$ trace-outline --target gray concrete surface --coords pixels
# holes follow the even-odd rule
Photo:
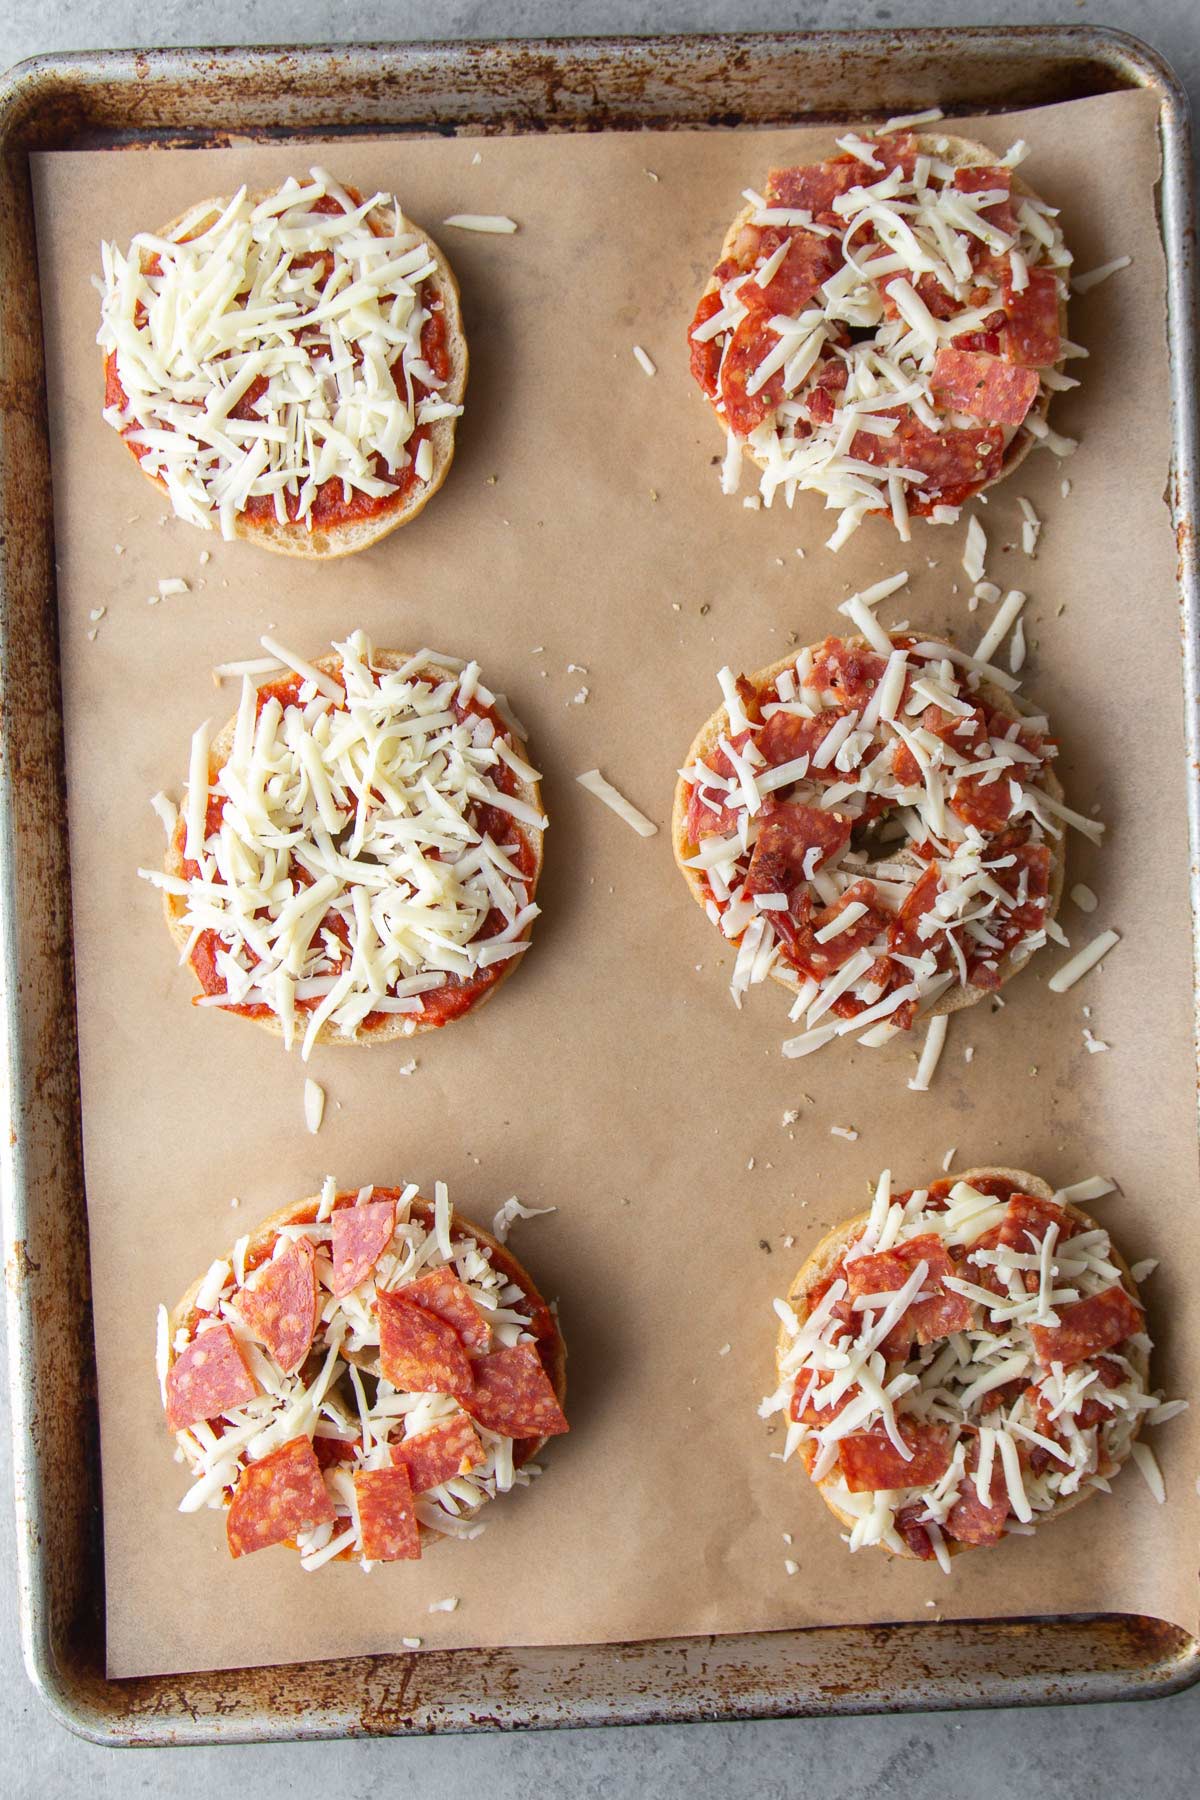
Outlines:
[[[184,1800],[224,1792],[287,1800],[297,1791],[381,1795],[400,1792],[442,1800],[486,1794],[489,1800],[520,1800],[549,1787],[566,1796],[755,1796],[761,1800],[803,1792],[811,1800],[998,1800],[1010,1794],[1083,1800],[1101,1785],[1109,1797],[1147,1793],[1159,1800],[1194,1792],[1200,1735],[1200,1691],[1144,1705],[1002,1713],[696,1726],[433,1740],[129,1753],[97,1750],[63,1732],[46,1714],[26,1680],[20,1659],[10,1573],[13,1559],[7,1420],[0,1417],[0,1795],[7,1800],[51,1800],[80,1793],[102,1800],[152,1793]],[[1022,0],[809,0],[802,6],[762,0],[659,0],[655,6],[624,0],[449,0],[422,5],[382,0],[154,0],[91,1],[6,0],[0,7],[0,68],[40,51],[129,46],[516,36],[545,34],[988,23],[1044,23],[1087,18],[1134,32],[1165,53],[1200,102],[1200,5],[1197,0]]]

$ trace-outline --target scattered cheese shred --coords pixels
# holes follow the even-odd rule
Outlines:
[[[1048,985],[1051,991],[1061,994],[1067,991],[1080,979],[1099,963],[1104,956],[1120,941],[1118,932],[1109,930],[1102,933],[1088,945],[1079,951],[1051,977]]]
[[[326,1097],[324,1088],[311,1078],[306,1078],[304,1086],[304,1111],[307,1130],[314,1135],[319,1132],[323,1119]]]
[[[909,1079],[907,1086],[911,1091],[924,1092],[928,1090],[942,1053],[949,1023],[948,1015],[940,1014],[930,1019],[915,1076]]]
[[[506,215],[492,215],[465,213],[448,216],[443,222],[448,226],[477,233],[502,235],[515,233],[518,228],[517,223]]]
[[[656,372],[656,366],[646,351],[638,344],[633,344],[633,356],[647,376],[654,376]]]
[[[610,783],[604,778],[597,768],[580,774],[576,778],[578,783],[606,805],[643,838],[647,838],[657,834],[658,827],[635,807]]]

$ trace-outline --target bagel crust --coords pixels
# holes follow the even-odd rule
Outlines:
[[[303,1039],[305,1057],[317,1043],[374,1045],[439,1029],[489,1001],[521,960],[521,951],[458,974],[444,960],[419,969],[397,964],[400,975],[425,979],[425,989],[407,1003],[415,1010],[367,1010],[357,1022],[340,1023],[336,1012],[312,1028],[320,1000],[304,998],[297,979],[290,1014],[281,1008],[274,990],[256,985],[251,999],[229,1000],[229,977],[221,971],[220,958],[231,949],[251,980],[256,952],[238,928],[237,907],[230,907],[231,924],[217,927],[205,912],[197,862],[187,854],[187,818],[184,810],[171,829],[160,882],[167,925],[200,990],[195,1002],[248,1018],[291,1044]],[[529,943],[537,908],[534,899],[542,867],[544,820],[539,779],[527,763],[525,743],[497,709],[490,692],[477,684],[463,701],[464,681],[476,665],[450,666],[426,652],[375,651],[358,632],[332,654],[317,659],[310,667],[344,688],[347,654],[365,674],[357,692],[369,712],[373,703],[366,681],[404,670],[407,680],[438,694],[452,689],[448,702],[465,722],[493,732],[492,744],[503,741],[516,767],[497,757],[486,774],[495,794],[520,811],[517,818],[470,800],[454,845],[460,849],[481,838],[472,821],[493,816],[493,827],[514,850],[502,858],[513,873],[504,876],[519,929],[508,932],[515,944]],[[231,794],[222,772],[237,748],[237,714],[212,741],[208,753],[209,809],[206,831],[210,860]],[[314,686],[285,669],[251,697],[259,715],[272,695],[286,708],[303,705]],[[289,801],[273,818],[281,832],[300,828],[308,844],[322,823],[311,802],[300,801],[298,809]],[[495,914],[478,903],[479,929],[463,949],[464,960],[472,960],[498,928]],[[322,965],[328,974],[341,972],[346,957],[327,940]],[[336,903],[353,896],[352,882]],[[433,755],[437,756],[437,738],[428,739]]]
[[[921,1192],[893,1193],[888,1171],[881,1177],[873,1209],[836,1225],[812,1250],[789,1289],[776,1346],[777,1387],[762,1412],[782,1411],[789,1423],[785,1461],[797,1452],[828,1507],[847,1530],[851,1550],[874,1544],[901,1558],[941,1562],[968,1549],[995,1544],[1017,1522],[1023,1531],[1058,1516],[1105,1487],[1131,1454],[1145,1415],[1162,1400],[1149,1391],[1150,1344],[1136,1284],[1126,1262],[1094,1219],[1026,1170],[987,1166],[937,1181]],[[876,1351],[865,1372],[893,1392],[894,1429],[911,1453],[902,1459],[880,1409],[864,1400],[852,1374],[827,1400],[817,1398],[837,1376],[841,1355],[826,1360],[827,1347],[850,1355],[852,1370],[866,1339]],[[884,1309],[907,1281],[916,1299]],[[853,1308],[857,1295],[879,1304]],[[910,1468],[922,1478],[904,1486]]]
[[[324,1192],[276,1211],[190,1287],[172,1309],[159,1308],[158,1370],[167,1417],[195,1483],[181,1510],[216,1504],[230,1512],[229,1539],[233,1556],[264,1545],[245,1541],[237,1516],[239,1493],[257,1505],[246,1471],[279,1451],[307,1468],[324,1527],[311,1527],[295,1514],[296,1530],[262,1540],[288,1543],[315,1569],[328,1560],[396,1560],[370,1556],[358,1525],[362,1487],[407,1459],[411,1474],[408,1560],[446,1536],[474,1537],[476,1515],[490,1499],[538,1473],[525,1467],[566,1424],[566,1349],[556,1320],[524,1267],[496,1237],[450,1207],[439,1184],[439,1200],[429,1203],[413,1187],[337,1192],[329,1180]],[[414,1374],[411,1387],[382,1377],[379,1294],[412,1295],[408,1310],[428,1321],[427,1307],[439,1306],[443,1340],[449,1318],[475,1379],[459,1397]],[[297,1368],[282,1366],[275,1309],[254,1303],[255,1287],[296,1260],[315,1293],[315,1326]],[[257,1393],[227,1387],[220,1356],[196,1367],[196,1344],[230,1344],[230,1333],[241,1363]],[[362,1276],[350,1291],[340,1293],[336,1258],[359,1235],[375,1232],[372,1263],[341,1271]],[[502,1431],[488,1407],[530,1405],[546,1427],[538,1436]],[[449,1435],[468,1454],[446,1473],[429,1464]],[[198,1407],[227,1398],[238,1400],[193,1423]],[[450,1289],[448,1297],[430,1298],[430,1275]],[[484,1375],[493,1356],[505,1372],[487,1383]],[[488,1324],[497,1305],[517,1318]],[[228,1460],[218,1454],[225,1439],[233,1446]],[[303,1405],[305,1392],[318,1394],[316,1404]],[[322,1474],[312,1474],[313,1453]]]
[[[905,682],[933,679],[948,705],[908,716],[908,746],[886,719],[877,721],[855,767],[843,774],[833,759],[819,772],[814,761],[825,733],[869,712],[887,678],[884,653],[860,637],[827,639],[737,681],[738,717],[731,723],[729,702],[710,717],[692,742],[675,793],[671,826],[675,860],[694,898],[740,950],[732,984],[735,999],[768,974],[795,995],[816,980],[807,1008],[841,979],[849,951],[877,958],[814,1024],[811,1048],[841,1020],[847,1031],[860,1013],[881,1042],[888,1026],[908,1030],[916,1017],[935,1016],[975,1004],[1003,985],[1036,951],[1060,906],[1065,870],[1063,839],[1043,827],[1036,812],[1013,823],[1001,818],[1010,775],[1037,808],[1062,807],[1063,791],[1053,771],[1053,740],[1027,733],[1011,691],[952,661],[954,645],[908,633],[891,635],[892,654],[905,651]],[[945,785],[941,801],[952,809],[956,795],[969,819],[986,822],[999,798],[995,822],[969,825],[983,843],[975,863],[989,860],[993,843],[1029,866],[1026,895],[1040,894],[1036,920],[1014,904],[1021,891],[1019,870],[1011,908],[1001,908],[989,925],[1007,913],[1022,924],[998,954],[970,936],[970,923],[957,933],[968,977],[965,981],[947,934],[924,941],[909,928],[900,942],[918,956],[932,943],[938,968],[916,978],[897,962],[880,988],[881,964],[906,918],[904,885],[931,910],[934,898],[920,889],[937,867],[937,892],[960,888],[961,847],[952,857],[919,855],[921,845],[939,841],[927,786],[905,787],[897,758],[913,741],[932,760],[953,754],[964,787]],[[968,720],[953,709],[966,708],[979,721],[974,737],[995,746],[999,732],[1016,729],[1018,748],[1037,742],[1037,759],[1008,765],[993,793],[970,776]],[[754,815],[738,782],[725,791],[733,765],[722,746],[750,742],[764,759],[751,770],[765,777],[808,756],[809,768],[789,783],[765,789]],[[900,807],[919,815],[922,836],[857,852],[852,834],[876,829]],[[822,944],[815,935],[855,902],[868,908],[858,924]],[[875,1010],[905,983],[924,988],[889,1013]],[[855,790],[829,805],[826,794],[834,780]],[[751,914],[752,895],[765,892],[776,906]],[[871,763],[892,744],[892,765],[875,774]],[[880,868],[888,872],[883,887],[873,877]]]
[[[190,261],[204,268],[242,257],[245,283],[184,357],[168,364],[171,386],[155,388],[162,363],[142,353],[155,345],[151,310],[163,285],[161,254],[136,240],[125,255],[107,244],[100,344],[105,352],[105,417],[122,435],[145,475],[167,494],[180,517],[288,556],[324,560],[364,549],[417,516],[444,481],[451,465],[469,365],[458,284],[444,253],[388,194],[369,201],[316,168],[306,186],[291,180],[273,193],[206,199],[153,236],[182,246],[205,239]],[[288,437],[236,504],[224,495],[261,417],[282,417]],[[262,339],[224,338],[229,317],[244,308],[263,282],[293,310]],[[361,307],[337,312],[337,293],[369,278],[368,260],[373,239],[389,240],[377,257],[414,265]],[[193,363],[198,363],[225,433],[214,465],[212,437],[191,434],[191,420],[200,416]],[[312,393],[296,383],[283,356],[299,349],[310,357],[305,378],[317,367]],[[336,342],[307,316],[328,307],[341,334]],[[271,229],[287,233],[288,267],[271,272],[271,257],[281,254]],[[255,211],[291,194],[291,205],[256,223]],[[307,226],[312,235],[312,250],[297,253],[290,240]],[[169,451],[181,432],[190,439],[192,454],[181,460]],[[267,372],[242,376],[243,360],[257,353]],[[231,382],[240,398],[226,409],[218,397]],[[328,220],[347,214],[353,219],[339,236]],[[397,342],[394,315],[399,308],[403,338]],[[336,432],[325,437],[324,422],[331,419]]]
[[[691,368],[728,442],[723,487],[736,492],[743,454],[761,471],[760,494],[768,507],[781,487],[789,506],[796,491],[817,491],[841,516],[828,547],[838,549],[869,514],[887,514],[905,539],[911,514],[951,523],[963,503],[1012,473],[1040,438],[1065,455],[1074,445],[1047,432],[1046,419],[1054,381],[1063,369],[1069,256],[1054,218],[1030,188],[982,144],[935,130],[862,136],[878,168],[847,152],[818,165],[771,171],[764,195],[744,205],[732,222],[689,329]],[[876,420],[896,420],[892,437],[860,427],[849,450],[838,446],[848,408],[865,401]],[[899,184],[903,213],[877,205],[846,214],[849,190]],[[904,263],[838,291],[845,266],[896,256]],[[879,355],[899,374],[894,386],[910,396],[880,409]],[[948,212],[936,234],[922,222],[921,204]],[[912,244],[924,259],[920,275],[907,261]],[[947,241],[955,243],[956,271],[943,259]],[[986,206],[968,197],[981,191],[995,194]],[[962,222],[977,214],[979,236]],[[918,405],[911,402],[911,383],[922,389]],[[923,188],[914,183],[918,167],[927,173]]]

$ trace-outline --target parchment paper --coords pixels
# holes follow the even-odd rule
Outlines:
[[[861,1206],[881,1165],[907,1186],[980,1161],[1030,1166],[1056,1184],[1110,1172],[1124,1190],[1096,1207],[1130,1257],[1164,1258],[1148,1285],[1158,1380],[1175,1396],[1195,1389],[1200,1256],[1178,604],[1167,510],[1168,398],[1154,96],[1125,94],[970,125],[999,152],[1020,134],[1034,147],[1024,174],[1062,213],[1081,270],[1128,252],[1135,266],[1073,304],[1071,334],[1092,348],[1080,390],[1055,402],[1054,423],[1083,442],[1063,467],[1042,449],[983,508],[994,580],[1030,590],[1028,686],[1060,731],[1068,799],[1109,821],[1107,850],[1071,842],[1069,876],[1101,895],[1094,917],[1063,909],[1075,946],[1112,923],[1124,937],[1101,971],[1060,999],[1045,984],[1064,953],[1051,949],[991,1007],[955,1016],[932,1092],[906,1090],[918,1042],[783,1061],[786,997],[771,983],[736,1013],[726,992],[730,957],[673,869],[668,831],[643,842],[573,781],[596,764],[665,829],[677,763],[718,697],[718,666],[756,668],[839,627],[835,604],[854,588],[906,567],[913,581],[884,611],[976,641],[991,614],[967,614],[963,530],[916,526],[910,547],[872,520],[836,558],[821,547],[834,522],[813,495],[766,515],[720,495],[715,467],[723,442],[686,372],[685,326],[739,194],[776,163],[827,154],[827,132],[692,133],[47,156],[35,168],[49,362],[87,1179],[101,1397],[109,1671],[123,1675],[388,1651],[410,1635],[437,1646],[573,1642],[860,1621],[1097,1611],[1146,1612],[1197,1630],[1197,1414],[1155,1435],[1170,1498],[1160,1511],[1134,1468],[1071,1521],[937,1570],[844,1551],[835,1522],[755,1413],[774,1376],[772,1302],[824,1226]],[[151,890],[134,872],[162,855],[151,792],[181,792],[192,728],[235,710],[236,687],[213,691],[212,664],[255,653],[267,627],[310,656],[359,624],[381,645],[474,654],[527,723],[552,822],[534,949],[493,1006],[413,1046],[320,1050],[309,1070],[329,1091],[321,1136],[304,1131],[301,1062],[248,1023],[192,1007]],[[572,1434],[549,1447],[544,1478],[489,1509],[479,1541],[438,1546],[416,1567],[303,1571],[288,1551],[228,1561],[222,1513],[177,1514],[186,1483],[162,1423],[153,1365],[153,1313],[272,1207],[315,1190],[327,1171],[343,1185],[447,1178],[456,1204],[485,1223],[507,1194],[560,1209],[512,1237],[560,1312],[570,1349]],[[120,241],[244,180],[262,189],[319,159],[362,188],[390,187],[447,248],[462,282],[473,365],[456,467],[424,516],[379,547],[335,566],[295,564],[176,522],[101,418],[95,270],[101,233]],[[440,227],[446,214],[510,212],[519,235],[483,238]],[[1035,562],[1020,552],[1019,494],[1046,520]],[[177,574],[193,592],[147,606],[159,578]],[[1109,1053],[1085,1053],[1083,1007]],[[637,341],[658,365],[649,380],[631,355]]]

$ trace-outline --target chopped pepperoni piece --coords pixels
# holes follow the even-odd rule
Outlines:
[[[1004,1527],[1010,1511],[1010,1502],[1002,1468],[998,1458],[994,1461],[989,1486],[989,1499],[985,1505],[977,1490],[978,1444],[976,1439],[968,1450],[965,1475],[959,1489],[959,1496],[947,1515],[944,1529],[948,1535],[960,1542],[976,1546],[992,1544],[1004,1535]]]
[[[969,775],[957,783],[952,792],[951,803],[953,810],[964,824],[971,825],[986,833],[992,833],[1002,828],[1010,818],[1014,803],[1008,779],[1002,773],[991,778]]]
[[[1104,1398],[1105,1393],[1121,1386],[1126,1377],[1119,1364],[1107,1357],[1096,1357],[1094,1364],[1098,1379],[1086,1390],[1085,1397],[1076,1412],[1063,1414],[1056,1420],[1050,1419],[1051,1404],[1043,1389],[1035,1384],[1024,1390],[1035,1418],[1036,1429],[1042,1434],[1060,1440],[1062,1424],[1069,1420],[1081,1431],[1112,1418],[1116,1406]]]
[[[797,1380],[789,1406],[789,1416],[791,1420],[815,1427],[825,1426],[841,1412],[850,1401],[858,1396],[860,1390],[857,1384],[851,1384],[841,1396],[824,1407],[818,1407],[816,1402],[818,1393],[835,1378],[831,1375],[818,1381],[809,1389],[814,1377],[807,1370]]]
[[[813,717],[804,717],[786,712],[778,712],[771,715],[756,739],[757,747],[769,766],[776,767],[806,755],[811,758],[842,714],[835,709],[828,709]],[[822,770],[810,770],[812,779],[841,780],[841,772],[829,767]]]
[[[1057,1242],[1061,1243],[1078,1229],[1075,1222],[1061,1205],[1016,1192],[1009,1201],[1005,1216],[999,1228],[998,1243],[1025,1253],[1037,1253],[1052,1223],[1059,1227]]]
[[[844,221],[832,209],[832,201],[863,182],[865,171],[857,159],[845,157],[814,165],[772,171],[768,177],[766,197],[771,206],[808,211],[816,223],[844,225]]]
[[[371,1271],[392,1237],[395,1220],[395,1201],[371,1201],[337,1209],[332,1216],[333,1295],[340,1298],[358,1286]]]
[[[915,1557],[924,1561],[935,1560],[935,1553],[926,1525],[921,1522],[921,1516],[926,1510],[924,1503],[919,1501],[909,1503],[895,1514],[895,1529]]]
[[[223,1322],[199,1333],[173,1361],[167,1375],[167,1426],[173,1433],[201,1420],[211,1420],[254,1398],[262,1390],[245,1362],[241,1349],[228,1324]]]
[[[719,787],[705,787],[702,782],[692,785],[687,820],[687,829],[690,840],[698,844],[707,836],[728,834],[737,829],[740,809],[722,804],[720,797],[726,790]],[[717,775],[729,780],[733,774],[733,765],[725,751],[718,746],[708,757],[703,765]],[[752,734],[743,731],[730,741],[734,749],[740,751]],[[735,790],[735,797],[740,798],[740,790]]]
[[[357,1461],[356,1450],[362,1440],[358,1438],[348,1439],[320,1436],[314,1436],[313,1446],[319,1465],[323,1469],[340,1464],[351,1463]]]
[[[706,395],[715,400],[721,359],[721,347],[718,339],[696,340],[692,333],[722,309],[723,303],[719,290],[714,290],[701,298],[689,329],[690,365],[692,375]]]
[[[292,1374],[301,1367],[312,1343],[319,1308],[314,1247],[307,1238],[299,1238],[278,1256],[260,1266],[236,1295],[236,1304],[251,1331],[258,1337],[283,1372]]]
[[[1011,170],[997,166],[984,165],[958,168],[955,172],[954,186],[958,191],[970,193],[1000,191],[1007,197],[982,209],[980,216],[999,230],[1013,236],[1017,234],[1017,221],[1011,202]],[[977,243],[984,248],[980,240],[972,240]]]
[[[227,1539],[230,1553],[235,1558],[293,1538],[303,1529],[335,1520],[336,1512],[323,1481],[318,1460],[308,1436],[294,1438],[242,1470],[227,1513]]]
[[[914,414],[905,414],[891,437],[881,437],[857,431],[850,445],[850,456],[880,468],[900,467],[919,472],[924,477],[919,489],[913,487],[907,497],[909,511],[921,515],[937,505],[958,505],[1000,473],[1004,454],[1004,435],[1001,427],[981,424],[971,429],[945,428],[939,432],[930,431]],[[877,414],[879,418],[895,415]]]
[[[1004,309],[1008,320],[1006,348],[1011,360],[1035,369],[1055,364],[1061,356],[1060,313],[1057,278],[1053,271],[1034,267],[1027,271],[1028,285],[1019,292],[1013,291],[1010,273],[1003,280]]]
[[[438,1392],[461,1397],[470,1391],[474,1379],[465,1347],[455,1330],[448,1323],[407,1300],[402,1294],[389,1291],[378,1294],[377,1303],[380,1332],[380,1372],[397,1389],[412,1392]]]
[[[463,1397],[463,1404],[475,1420],[484,1427],[512,1438],[536,1438],[558,1435],[569,1429],[551,1381],[534,1346],[526,1342],[490,1353],[474,1362],[475,1382],[474,1391]]]
[[[912,1453],[909,1459],[903,1458],[880,1424],[865,1432],[851,1434],[841,1440],[839,1454],[840,1466],[850,1492],[871,1492],[928,1486],[940,1480],[950,1466],[951,1455],[948,1431],[940,1426],[901,1419],[898,1423],[899,1434]]]
[[[889,948],[909,956],[919,956],[932,945],[934,938],[926,939],[920,935],[919,923],[931,911],[940,890],[940,879],[936,868],[931,866],[920,877],[903,902],[889,930]]]
[[[360,1522],[362,1554],[367,1561],[376,1562],[419,1559],[421,1555],[419,1530],[408,1469],[401,1464],[387,1468],[356,1471],[353,1478]]]
[[[1119,1284],[1088,1298],[1055,1308],[1060,1322],[1056,1328],[1033,1324],[1029,1327],[1038,1363],[1047,1368],[1055,1360],[1069,1366],[1112,1348],[1143,1329],[1143,1315],[1140,1307]]]
[[[811,873],[845,848],[851,836],[851,823],[835,813],[793,802],[778,804],[765,811],[750,862],[745,887],[747,894],[789,892],[798,884],[811,878]],[[805,862],[811,851],[819,852],[806,871]]]
[[[938,349],[930,381],[932,391],[943,396],[954,411],[968,414],[986,422],[1015,427],[1020,425],[1038,396],[1041,381],[1036,370],[1005,361],[998,357],[950,347]]]
[[[844,966],[857,951],[865,948],[887,928],[888,919],[873,903],[878,897],[878,891],[873,883],[866,879],[857,881],[831,906],[815,911],[806,891],[795,900],[789,913],[773,913],[772,920],[787,946],[788,959],[801,972],[822,979]],[[856,922],[824,942],[818,940],[817,933],[833,922],[849,905],[864,904],[868,909]]]
[[[765,288],[758,288],[757,282],[746,284],[739,297],[744,301],[752,300],[755,307],[774,315],[797,316],[810,304],[819,287],[837,271],[842,259],[833,241],[808,232],[797,231],[792,234],[789,248],[779,268]],[[767,250],[768,234],[764,234],[763,251]],[[779,246],[771,244],[770,252]]]
[[[969,1328],[973,1314],[969,1300],[944,1286],[945,1278],[959,1273],[942,1240],[931,1232],[907,1240],[886,1251],[865,1254],[846,1263],[846,1272],[851,1298],[894,1292],[908,1281],[919,1261],[929,1265],[921,1290],[930,1292],[930,1298],[912,1303],[880,1346],[886,1358],[907,1355],[914,1339],[922,1345],[936,1342],[953,1332]]]
[[[924,273],[913,281],[914,290],[935,319],[950,320],[961,307],[961,302],[948,292],[933,273]],[[891,294],[888,284],[897,278],[894,273],[876,279],[876,286],[879,293],[885,317],[894,319],[900,316],[896,298]]]
[[[739,437],[747,436],[772,413],[783,396],[784,373],[782,366],[752,393],[747,390],[758,367],[778,343],[777,334],[769,329],[764,313],[757,309],[748,313],[735,328],[728,341],[721,364],[719,384],[726,425]]]
[[[872,695],[887,666],[886,659],[860,646],[835,638],[827,638],[814,657],[811,672],[807,685],[820,692],[829,691],[846,707],[860,709]]]
[[[468,1350],[481,1353],[491,1348],[491,1327],[465,1285],[449,1266],[443,1265],[406,1284],[398,1290],[404,1299],[441,1319],[456,1332]]]
[[[463,1474],[484,1461],[485,1455],[482,1444],[470,1419],[464,1412],[412,1436],[391,1444],[391,1461],[408,1469],[414,1493],[419,1493]]]

